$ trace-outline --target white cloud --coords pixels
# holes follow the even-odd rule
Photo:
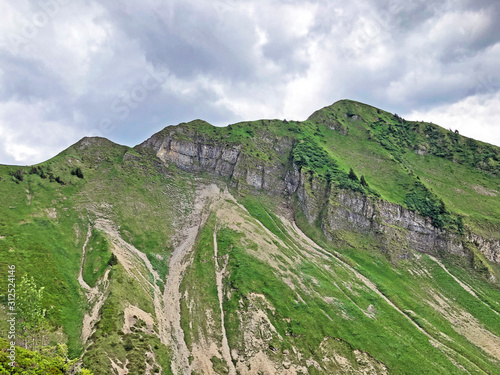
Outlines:
[[[459,130],[460,134],[492,144],[500,146],[500,92],[493,95],[475,95],[468,97],[453,104],[438,106],[428,110],[413,111],[403,116],[409,120],[433,122],[445,128],[455,130]]]
[[[500,26],[500,2],[453,0],[443,2],[388,0],[359,0],[352,2],[307,0],[248,0],[237,2],[226,0],[173,0],[168,2],[157,0],[111,2],[46,0],[63,3],[35,33],[24,42],[29,47],[13,53],[8,37],[0,42],[0,162],[36,163],[50,157],[84,135],[99,134],[132,147],[164,125],[201,118],[217,125],[262,118],[304,119],[317,109],[343,98],[361,101],[397,113],[404,113],[455,128],[464,123],[462,133],[489,141],[498,128],[497,95],[500,91]],[[40,2],[24,0],[14,2],[0,1],[0,31],[3,35],[22,34],[35,15],[41,11]],[[169,73],[158,86],[143,93],[140,88],[153,66]],[[125,110],[117,111],[116,102],[135,94],[143,95]],[[102,128],[103,120],[111,120],[112,126]],[[38,124],[34,130],[27,124]]]
[[[3,163],[18,164],[24,165],[37,163],[55,155],[85,135],[85,131],[76,128],[70,124],[64,124],[56,121],[45,119],[53,104],[48,102],[24,103],[12,101],[0,104],[0,150],[2,150]]]

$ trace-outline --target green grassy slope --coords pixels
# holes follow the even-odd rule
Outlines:
[[[343,243],[327,242],[317,224],[309,224],[300,211],[287,212],[316,244],[310,249],[279,214],[284,204],[280,197],[242,187],[233,193],[239,202],[217,200],[197,237],[179,288],[183,296],[180,321],[188,349],[193,350],[213,341],[217,347],[209,362],[222,373],[228,372],[221,347],[223,340],[219,325],[224,323],[229,347],[244,357],[260,350],[274,363],[288,363],[310,374],[365,370],[369,364],[380,373],[385,366],[393,373],[459,373],[497,373],[500,360],[494,354],[500,336],[498,283],[489,283],[466,261],[450,257],[442,260],[444,267],[471,289],[467,290],[430,257],[418,254],[395,265],[377,251],[374,236],[353,235]],[[91,226],[81,277],[90,287],[99,286],[107,298],[99,312],[100,319],[83,362],[97,374],[109,374],[110,357],[129,364],[130,372],[145,372],[144,357],[149,351],[156,354],[156,367],[168,374],[173,360],[172,348],[160,343],[158,328],[145,330],[146,321],[139,319],[132,332],[123,332],[124,309],[133,304],[157,321],[152,290],[129,272],[125,263],[109,265],[114,245],[107,234],[92,227],[98,220],[112,220],[120,237],[145,255],[162,281],[169,275],[168,260],[185,225],[184,219],[192,213],[197,187],[215,181],[224,187],[227,182],[204,173],[193,175],[164,164],[152,155],[99,138],[86,138],[42,164],[32,167],[0,166],[0,269],[15,263],[18,277],[25,273],[34,277],[37,285],[46,287],[44,304],[52,331],[62,327],[62,334],[54,332],[51,341],[67,341],[71,359],[80,356],[84,350],[81,340],[83,315],[92,308],[78,282],[83,246]],[[267,164],[291,167],[293,161],[311,178],[327,187],[355,190],[374,199],[381,199],[426,212],[444,227],[459,233],[461,219],[469,230],[488,238],[500,239],[499,170],[500,148],[474,141],[429,123],[408,122],[397,116],[357,102],[342,101],[318,111],[304,122],[269,120],[237,123],[221,129],[199,120],[175,127],[177,139],[187,141],[201,137],[206,144],[241,145],[241,152]],[[219,295],[214,275],[225,266],[223,296]],[[342,356],[349,365],[342,366],[342,360],[323,361],[334,352]],[[291,145],[291,154],[278,151],[282,140]],[[350,170],[367,181],[368,185],[349,177]],[[7,279],[0,279],[0,295],[7,289]],[[109,270],[109,282],[105,288],[99,283]],[[256,333],[255,315],[264,328]],[[255,347],[249,347],[246,334],[254,338]],[[151,283],[155,278],[145,271],[144,280]],[[228,219],[231,213],[238,213],[240,221]],[[361,277],[369,279],[375,286],[368,285]],[[6,328],[3,319],[0,328],[3,334]],[[499,275],[498,266],[488,265]],[[156,282],[163,291],[164,282]],[[223,311],[218,306],[222,297]]]
[[[7,270],[8,265],[15,264],[19,278],[26,273],[34,277],[37,285],[45,287],[44,305],[47,309],[47,317],[54,329],[61,325],[68,340],[70,357],[79,355],[82,349],[80,339],[83,315],[86,308],[86,300],[77,280],[88,224],[96,219],[96,212],[103,212],[120,224],[121,235],[138,248],[146,253],[157,271],[164,276],[168,271],[166,260],[171,250],[170,236],[173,232],[174,218],[185,213],[179,203],[189,198],[189,180],[179,178],[176,171],[159,171],[153,164],[135,157],[132,149],[114,144],[104,139],[85,139],[39,166],[43,172],[30,173],[31,167],[0,166],[0,268]],[[108,266],[110,252],[105,238],[94,230],[87,247],[88,256],[84,261],[83,278],[92,287]],[[83,179],[71,174],[78,166],[83,171]],[[1,290],[6,291],[7,280],[3,277],[0,281]],[[18,170],[22,171],[22,181],[12,176]],[[132,156],[127,160],[123,160],[127,152]]]
[[[437,205],[442,198],[446,210],[451,216],[450,229],[457,228],[455,221],[462,215],[466,226],[489,238],[500,239],[500,207],[497,202],[500,191],[500,148],[465,137],[430,123],[407,121],[396,115],[364,104],[348,100],[343,100],[315,112],[306,121],[264,120],[236,123],[220,129],[200,120],[167,128],[160,133],[178,129],[174,135],[178,140],[202,139],[205,144],[241,145],[242,152],[265,163],[289,165],[291,158],[308,173],[324,181],[332,180],[335,185],[342,188],[351,188],[368,193],[372,191],[384,199],[410,208],[407,195],[416,185],[425,187]],[[370,189],[352,185],[346,177],[351,167],[358,177],[364,176]],[[293,155],[281,153],[274,148],[279,139],[285,139],[295,145]]]
[[[381,254],[372,250],[377,246],[371,236],[358,237],[356,247],[339,249],[335,243],[329,242],[305,222],[297,222],[317,243],[315,252],[308,248],[294,230],[276,214],[276,202],[262,195],[239,198],[242,207],[227,201],[213,208],[213,213],[199,233],[192,264],[188,268],[182,291],[187,295],[183,312],[184,325],[190,347],[207,345],[213,340],[220,348],[219,310],[216,304],[215,273],[212,234],[216,234],[218,253],[216,264],[227,264],[224,282],[224,321],[229,347],[237,352],[240,363],[249,363],[252,370],[255,353],[260,351],[279,368],[284,363],[308,373],[344,373],[365,371],[369,363],[371,373],[382,373],[384,368],[395,374],[474,373],[496,373],[499,362],[495,347],[500,342],[499,305],[500,290],[481,278],[474,270],[453,257],[443,260],[445,268],[473,291],[474,296],[427,255],[416,255],[404,261],[396,268]],[[258,233],[260,241],[254,242],[253,233]],[[232,217],[227,217],[227,209],[232,209]],[[359,353],[368,353],[362,361]]]

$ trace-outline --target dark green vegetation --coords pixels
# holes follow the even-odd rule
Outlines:
[[[461,216],[453,217],[447,209],[443,200],[438,198],[423,184],[418,180],[409,190],[405,198],[405,202],[408,208],[418,212],[424,216],[431,218],[433,225],[438,228],[446,227],[455,231],[462,235],[464,234],[464,230],[463,221]]]
[[[102,233],[94,229],[87,245],[83,268],[83,278],[90,287],[94,287],[98,279],[103,276],[106,269],[110,264],[112,257],[108,240]]]
[[[500,310],[499,267],[480,248],[480,241],[467,240],[471,232],[492,241],[500,239],[499,149],[427,123],[411,122],[384,111],[354,101],[342,101],[314,113],[307,121],[259,120],[217,128],[199,120],[164,129],[157,136],[171,136],[186,149],[169,155],[174,162],[161,161],[150,148],[120,146],[101,138],[84,139],[48,161],[31,167],[0,166],[0,269],[15,263],[18,283],[25,274],[44,291],[39,312],[43,311],[43,333],[48,344],[67,343],[69,359],[79,358],[95,374],[109,374],[111,366],[126,367],[131,374],[180,372],[182,356],[172,343],[183,339],[190,354],[186,359],[193,373],[202,373],[207,366],[217,373],[229,373],[234,366],[241,374],[253,366],[255,353],[261,353],[268,366],[291,366],[299,373],[354,373],[358,372],[391,373],[498,373],[499,364]],[[392,202],[426,217],[437,232],[452,234],[468,256],[440,253],[442,265],[412,249],[406,257],[387,253],[378,240],[380,233],[340,230],[327,238],[325,219],[327,208],[341,205],[337,198],[345,191],[362,202]],[[246,174],[222,177],[208,169],[194,174],[185,170],[203,165],[201,150],[212,146],[237,151]],[[170,287],[179,292],[179,321],[183,337],[165,337],[178,333],[160,329],[161,308],[170,309],[160,295]],[[290,195],[269,185],[251,186],[246,176],[264,176],[264,182],[279,175],[277,170],[296,175],[300,188]],[[61,355],[43,354],[43,347],[37,352],[20,351],[19,364],[53,366],[53,374],[66,372]],[[172,252],[181,248],[185,252],[179,284],[167,285]],[[211,183],[218,186],[198,209],[194,203],[200,189]],[[97,318],[86,343],[82,342],[83,320],[94,314]],[[291,224],[293,220],[316,244],[307,243]],[[226,337],[231,355],[239,355],[229,362],[223,348]],[[92,291],[86,291],[78,280],[79,272]],[[2,309],[1,338],[5,337],[6,327]],[[4,277],[0,281],[0,295],[8,288]],[[191,235],[193,246],[179,246]],[[82,251],[88,232],[89,236],[83,261]],[[216,274],[222,282],[222,292],[217,288]],[[400,246],[399,238],[392,239],[393,245]],[[307,215],[318,210],[315,220]]]
[[[113,206],[113,218],[121,223],[120,230],[124,238],[146,253],[160,274],[165,275],[167,271],[166,261],[161,261],[154,255],[162,254],[167,258],[170,246],[168,234],[172,231],[169,219],[173,212],[181,216],[184,212],[182,207],[173,207],[190,193],[185,188],[190,183],[174,177],[168,177],[153,165],[133,159],[134,151],[102,139],[95,143],[86,144],[85,139],[37,168],[0,166],[0,197],[1,201],[0,230],[0,268],[6,271],[9,264],[15,264],[18,280],[25,274],[34,278],[36,284],[45,288],[43,306],[46,311],[49,335],[54,340],[63,342],[67,341],[70,358],[78,357],[82,352],[81,334],[84,312],[87,308],[85,296],[77,281],[82,251],[89,223],[96,219],[93,209],[94,205],[104,207]],[[116,264],[116,258],[111,255],[109,241],[100,231],[94,230],[87,246],[87,256],[84,261],[83,278],[92,287],[110,265]],[[137,297],[132,297],[124,289],[121,303],[125,304],[128,300],[141,299],[142,290]],[[7,289],[7,278],[1,278],[0,285],[2,292]],[[180,198],[176,194],[165,195],[166,190],[174,191],[178,183]],[[122,161],[127,150],[132,157],[130,161]],[[164,209],[154,213],[149,207],[159,207]],[[65,185],[55,182],[56,176],[65,181]],[[11,175],[23,176],[22,182]],[[84,174],[84,178],[78,177],[78,169]],[[42,174],[55,176],[53,181]],[[6,303],[6,295],[2,294],[2,303]],[[99,373],[109,373],[107,368]],[[2,320],[2,333],[5,327]]]
[[[423,208],[422,214],[428,216],[430,207],[424,208],[427,203],[419,202],[409,203],[408,194],[411,188],[418,184],[421,191],[424,188],[430,191],[434,198],[443,200],[445,209],[454,216],[450,228],[457,227],[458,216],[463,215],[465,223],[491,237],[500,238],[500,214],[498,205],[494,203],[498,192],[499,185],[497,176],[500,172],[500,151],[497,147],[467,138],[431,123],[407,121],[397,116],[373,107],[352,101],[342,101],[316,112],[308,120],[336,130],[327,139],[337,157],[346,160],[341,165],[349,165],[359,174],[364,174],[371,187],[389,201],[417,209]],[[437,225],[446,224],[435,215]],[[380,162],[385,166],[379,169]]]
[[[363,175],[363,184],[352,169],[347,173],[339,169],[338,165],[328,152],[310,139],[301,140],[294,147],[292,153],[293,160],[298,167],[308,173],[311,182],[315,175],[325,180],[326,183],[330,184],[334,182],[336,186],[341,189],[348,189],[363,193],[371,193],[372,195],[379,196],[376,192],[368,188],[366,181]]]
[[[206,145],[241,145],[244,153],[265,163],[289,165],[291,159],[308,173],[309,179],[334,182],[335,187],[363,192],[416,210],[423,215],[429,215],[429,209],[419,210],[426,203],[409,205],[407,196],[410,189],[419,182],[435,197],[443,200],[448,218],[433,216],[435,226],[457,231],[459,217],[463,216],[464,224],[490,237],[500,239],[500,209],[496,203],[499,186],[497,177],[500,172],[500,151],[498,147],[470,139],[431,123],[407,121],[390,113],[355,101],[343,100],[317,111],[305,121],[267,120],[237,123],[224,128],[217,128],[199,120],[167,128],[158,134],[166,133],[168,129],[179,128],[173,137],[179,140],[202,139]],[[277,145],[280,139],[294,144],[293,151],[290,155],[278,152],[273,146]],[[347,177],[351,168],[359,180],[362,175],[365,182]]]
[[[65,345],[59,345],[51,347],[45,347],[43,350],[35,352],[20,347],[16,347],[16,366],[12,368],[8,350],[10,348],[10,344],[2,338],[0,341],[0,374],[47,375],[47,374],[56,375],[62,375],[70,373],[74,373],[75,360],[69,361],[67,355],[67,349]],[[85,368],[76,373],[82,375],[92,375],[92,373]]]
[[[323,255],[308,255],[296,234],[273,213],[276,209],[268,198],[261,195],[257,197],[246,196],[240,200],[249,216],[228,202],[252,227],[244,229],[222,217],[210,218],[199,233],[192,266],[188,269],[182,290],[192,298],[185,301],[182,317],[185,332],[189,332],[186,342],[190,346],[209,337],[220,343],[218,324],[217,292],[214,277],[217,267],[214,263],[212,236],[216,233],[218,256],[215,264],[226,264],[227,277],[224,283],[224,296],[223,307],[225,315],[224,323],[230,348],[237,350],[240,356],[258,349],[249,344],[249,337],[263,340],[262,347],[271,360],[277,363],[301,361],[290,353],[299,352],[322,365],[321,373],[364,371],[365,361],[387,367],[390,373],[463,373],[456,363],[472,373],[496,373],[497,362],[487,353],[469,341],[486,326],[491,333],[491,345],[499,344],[500,328],[498,321],[500,290],[489,283],[462,258],[449,256],[443,261],[452,274],[469,285],[476,295],[472,295],[434,261],[425,255],[402,261],[397,268],[383,255],[372,251],[376,244],[371,236],[358,236],[350,248],[338,249],[306,223],[297,221],[322,246],[315,249]],[[329,349],[346,358],[349,365],[322,362]],[[258,234],[264,243],[258,245],[250,240],[248,232],[259,232],[259,222],[270,232]],[[220,358],[211,357],[212,365],[223,373],[228,370]],[[251,316],[261,316],[259,311],[267,316],[268,323],[260,318],[257,333]],[[206,322],[206,310],[213,312],[214,322]],[[359,361],[359,353],[369,353],[368,359]],[[279,248],[279,255],[268,251],[269,246]],[[466,329],[473,335],[468,337],[463,328],[467,320],[470,324]],[[371,287],[362,280],[362,275],[373,283]],[[269,257],[275,264],[262,260]],[[310,367],[308,373],[318,371]],[[387,297],[393,305],[382,298]],[[192,301],[200,303],[193,306]]]

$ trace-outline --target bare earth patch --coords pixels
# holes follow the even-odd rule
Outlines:
[[[470,342],[479,347],[492,356],[499,360],[500,360],[500,338],[484,328],[477,319],[466,311],[459,308],[442,295],[433,293],[432,295],[433,301],[429,300],[427,301],[433,308],[444,316],[451,324],[453,329],[463,336],[467,338]]]
[[[125,334],[132,333],[131,328],[136,324],[138,319],[139,319],[145,322],[147,328],[146,332],[150,334],[154,334],[154,320],[152,316],[138,307],[136,306],[130,305],[124,309],[124,324],[122,329]]]

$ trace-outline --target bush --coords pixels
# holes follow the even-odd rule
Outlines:
[[[71,171],[71,175],[76,175],[78,178],[83,179],[84,177],[83,173],[80,167],[77,167],[77,168]]]
[[[368,183],[366,181],[364,177],[364,175],[362,175],[360,179],[360,182],[362,186],[367,187],[368,187]]]
[[[350,179],[354,181],[358,181],[358,178],[356,174],[355,173],[351,167],[348,175],[349,179]]]
[[[18,183],[24,181],[24,171],[21,169],[19,169],[14,172],[11,172],[10,175],[13,176],[14,180]]]
[[[440,199],[423,184],[419,181],[416,181],[411,189],[407,194],[405,198],[405,203],[409,209],[415,211],[424,216],[431,218],[433,225],[438,228],[445,228],[453,230],[460,234],[464,234],[464,227],[462,217],[458,216],[452,216],[446,208],[444,201]]]
[[[113,266],[118,264],[118,260],[114,253],[112,253],[110,258],[108,262],[109,267],[110,266]]]
[[[129,338],[127,338],[124,344],[124,348],[126,351],[130,351],[134,349],[134,346],[131,339]]]

